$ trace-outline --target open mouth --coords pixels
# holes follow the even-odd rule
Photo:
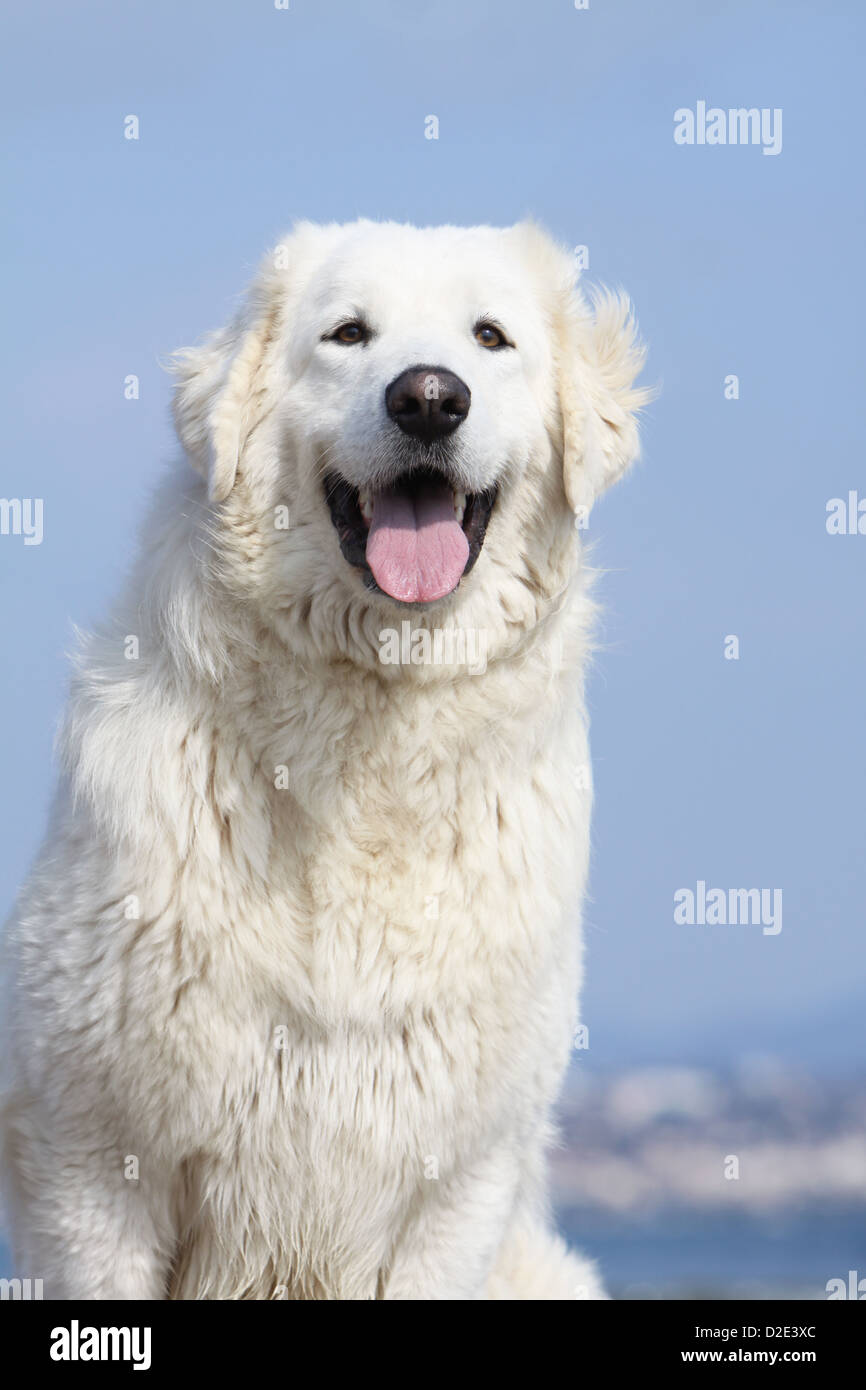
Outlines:
[[[497,492],[495,487],[479,493],[458,492],[444,473],[432,468],[419,468],[403,474],[394,484],[378,490],[354,488],[339,475],[332,472],[324,478],[325,493],[344,557],[351,564],[365,571],[366,584],[403,603],[426,603],[449,595],[472,568],[481,550]]]

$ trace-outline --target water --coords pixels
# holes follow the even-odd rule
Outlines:
[[[847,1279],[849,1270],[859,1270],[859,1277],[866,1277],[866,1207],[849,1209],[805,1210],[772,1217],[753,1217],[740,1212],[710,1213],[692,1210],[656,1214],[644,1220],[584,1210],[566,1209],[558,1212],[560,1228],[572,1244],[598,1260],[605,1280],[614,1298],[827,1298],[826,1283],[833,1278]]]

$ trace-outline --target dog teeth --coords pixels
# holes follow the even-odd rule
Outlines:
[[[465,492],[454,491],[453,498],[455,517],[459,523],[463,521],[467,499]]]
[[[359,490],[359,505],[361,513],[365,521],[371,522],[373,515],[373,500],[369,489],[365,487]]]

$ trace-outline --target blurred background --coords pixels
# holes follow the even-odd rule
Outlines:
[[[130,0],[63,7],[34,0],[5,14],[3,252],[7,330],[0,343],[5,443],[0,494],[45,501],[42,545],[0,534],[4,826],[0,850],[0,909],[4,914],[40,841],[52,781],[51,744],[64,693],[72,621],[86,627],[118,587],[154,479],[175,458],[164,357],[223,322],[261,254],[297,218],[506,224],[531,213],[588,262],[584,278],[628,289],[650,349],[646,378],[662,388],[645,421],[643,463],[595,509],[586,538],[602,571],[603,628],[590,686],[597,799],[583,1014],[553,1168],[562,1229],[599,1260],[617,1297],[827,1297],[827,1282],[866,1278],[866,1053],[864,1049],[864,535],[827,532],[830,499],[864,498],[862,72],[865,12],[858,0],[800,3],[795,0],[589,0],[353,0]],[[781,110],[782,149],[674,143],[674,111],[709,107]],[[709,887],[781,890],[782,930],[675,922],[674,894]]]

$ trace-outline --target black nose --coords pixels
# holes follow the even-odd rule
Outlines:
[[[408,368],[393,380],[385,390],[385,404],[389,415],[406,434],[426,442],[432,442],[451,434],[469,414],[471,398],[470,388],[452,372],[440,367],[420,365]]]

